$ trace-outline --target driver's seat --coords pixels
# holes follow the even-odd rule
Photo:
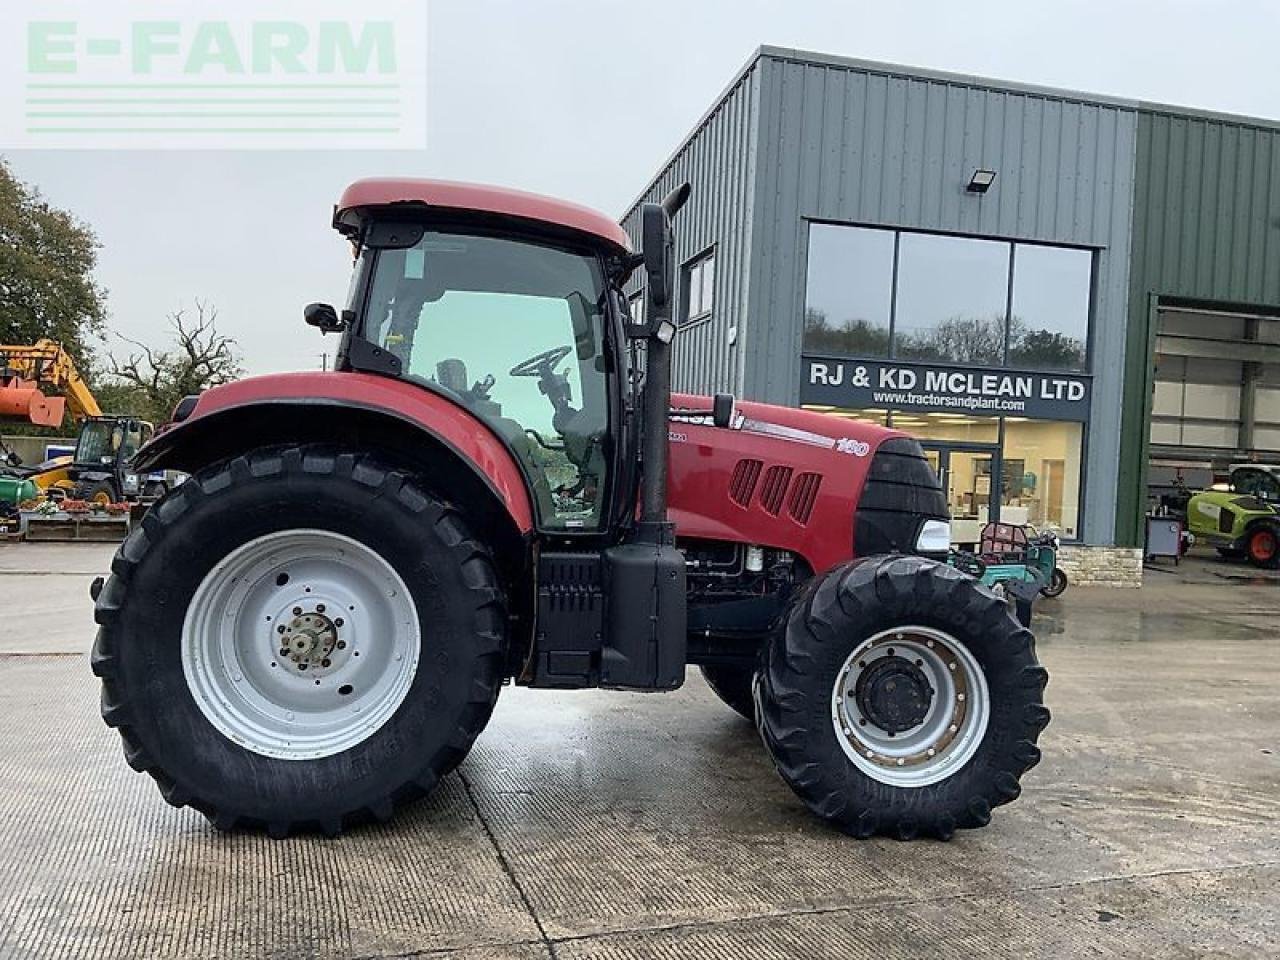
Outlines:
[[[533,493],[538,502],[538,513],[544,517],[554,516],[556,507],[545,473],[536,458],[532,444],[523,427],[516,420],[501,416],[501,405],[486,398],[477,402],[471,387],[465,362],[459,358],[447,358],[436,364],[436,381],[445,389],[458,396],[470,411],[480,417],[502,436],[521,464],[530,481]]]
[[[463,396],[469,388],[466,363],[459,358],[445,358],[436,364],[436,380],[441,386]]]

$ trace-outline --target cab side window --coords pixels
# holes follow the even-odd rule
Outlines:
[[[602,521],[606,477],[609,407],[604,356],[605,284],[596,258],[532,242],[458,233],[428,232],[414,248],[379,252],[366,324],[366,336],[400,359],[405,374],[433,385],[491,425],[515,453],[530,479],[543,527],[567,530],[597,528]]]

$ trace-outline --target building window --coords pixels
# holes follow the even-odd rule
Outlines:
[[[1084,429],[1082,423],[1011,417],[976,416],[954,413],[888,411],[887,424],[918,438],[942,484],[952,519],[953,543],[977,544],[984,524],[996,520],[1058,532],[1065,540],[1079,540]],[[805,408],[845,419],[886,424],[886,411],[844,409],[835,407],[809,405]]]
[[[1093,252],[1081,249],[873,228],[810,223],[803,347],[805,353],[935,363],[1085,372],[1092,293]]]
[[[684,310],[683,314],[686,322],[693,322],[710,316],[713,310],[714,302],[715,260],[714,253],[707,253],[686,264],[683,269]]]
[[[993,366],[1003,363],[1011,245],[999,242],[922,234],[903,233],[900,239],[897,310],[894,329],[894,356],[906,360]]]
[[[890,324],[893,296],[894,232],[887,230],[814,224],[810,227],[803,343],[804,352],[885,358],[889,355]]]
[[[1027,420],[1019,418],[1006,418],[1002,457],[1001,522],[1029,524],[1040,529],[1054,529],[1065,539],[1078,539],[1083,427],[1081,423]]]
[[[1082,371],[1086,368],[1086,346],[1089,322],[1093,255],[1090,251],[1023,244],[1017,244],[1014,255],[1012,311],[1010,321],[1008,366]]]

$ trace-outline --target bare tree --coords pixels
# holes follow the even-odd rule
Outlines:
[[[998,314],[983,316],[956,314],[931,329],[914,333],[900,332],[897,341],[898,355],[906,359],[964,364],[993,365],[1001,363],[1004,352],[1004,317]]]
[[[133,399],[133,405],[146,408],[119,412],[135,412],[159,420],[166,419],[181,398],[234,380],[243,375],[239,350],[235,340],[217,332],[217,307],[197,299],[193,317],[183,307],[168,315],[168,320],[173,336],[173,346],[159,350],[140,341],[117,335],[134,349],[123,361],[110,354],[108,376]]]

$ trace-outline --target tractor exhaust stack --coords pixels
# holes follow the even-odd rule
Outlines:
[[[674,265],[674,237],[670,222],[688,200],[692,188],[687,182],[669,193],[660,204],[645,204],[641,211],[643,260],[646,273],[648,300],[643,409],[643,433],[642,456],[644,475],[641,503],[639,541],[668,544],[674,542],[673,531],[667,517],[668,431],[671,391],[671,345],[674,334],[673,307],[675,288]]]

